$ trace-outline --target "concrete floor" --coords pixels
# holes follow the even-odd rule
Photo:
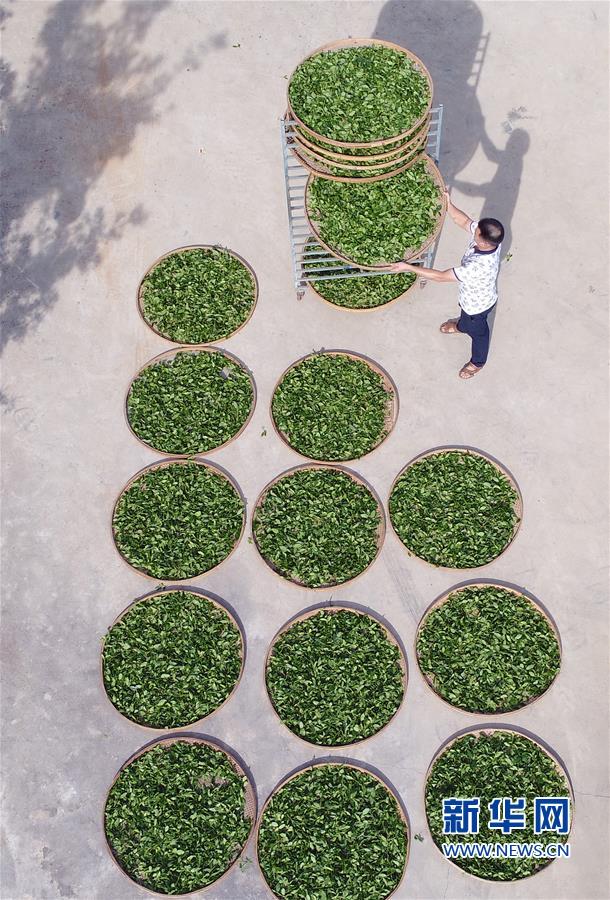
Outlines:
[[[3,812],[2,897],[130,900],[147,895],[116,870],[104,847],[100,818],[105,794],[117,769],[151,735],[121,718],[107,702],[99,682],[100,639],[120,609],[155,585],[126,567],[114,549],[108,524],[115,497],[132,473],[158,457],[131,437],[121,407],[130,378],[145,361],[170,346],[142,324],[134,300],[140,276],[157,255],[189,243],[224,243],[249,259],[260,278],[260,300],[252,321],[225,346],[252,367],[259,404],[242,438],[212,457],[235,476],[251,506],[268,480],[300,460],[272,432],[268,410],[271,388],[288,363],[319,347],[355,350],[380,361],[399,385],[401,409],[397,428],[381,448],[354,466],[385,499],[395,474],[416,453],[439,445],[464,444],[485,450],[511,469],[525,498],[524,522],[509,552],[475,575],[509,582],[535,594],[555,619],[563,642],[563,668],[550,693],[532,707],[498,719],[536,734],[560,756],[573,782],[576,796],[571,861],[559,860],[529,880],[509,886],[476,881],[442,858],[427,832],[422,796],[426,766],[446,737],[481,720],[447,707],[426,688],[414,662],[412,644],[419,618],[434,598],[464,578],[411,559],[391,532],[380,557],[363,577],[332,592],[333,600],[360,603],[384,615],[400,634],[409,652],[410,678],[405,704],[391,727],[350,754],[379,768],[401,794],[417,841],[398,898],[574,898],[608,898],[607,663],[607,243],[607,4],[590,2],[253,2],[6,3],[3,15],[5,97],[6,317],[3,334],[4,416]],[[454,186],[453,200],[474,216],[494,213],[510,228],[489,365],[474,381],[461,382],[456,373],[469,355],[465,338],[440,336],[437,325],[457,310],[454,285],[430,285],[384,311],[350,315],[307,295],[298,303],[292,286],[278,126],[290,71],[306,53],[329,40],[349,35],[375,35],[408,46],[426,62],[446,111],[441,171]],[[231,560],[198,583],[231,603],[246,629],[247,670],[237,693],[204,729],[236,750],[252,770],[261,805],[281,777],[316,754],[277,722],[264,695],[262,664],[271,637],[290,616],[330,595],[298,589],[274,576],[245,537]],[[254,862],[246,864],[204,895],[212,900],[258,900],[269,896]],[[445,268],[460,259],[465,236],[449,222],[442,235],[436,263]]]

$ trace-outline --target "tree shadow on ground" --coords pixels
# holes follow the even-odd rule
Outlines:
[[[2,69],[2,95],[5,104],[3,218],[0,234],[4,272],[0,317],[2,324],[0,351],[11,341],[22,339],[31,327],[39,323],[58,298],[58,282],[74,270],[86,271],[99,262],[103,245],[121,239],[130,227],[143,224],[146,212],[135,196],[120,210],[113,201],[88,209],[87,198],[109,162],[126,158],[139,127],[156,119],[155,109],[176,68],[182,68],[182,59],[168,67],[161,54],[145,52],[142,45],[157,16],[171,3],[167,0],[107,4],[99,0],[54,3],[38,36],[29,70],[20,78],[6,63]],[[186,50],[187,64],[196,67],[206,49],[224,46],[224,34],[218,34]]]

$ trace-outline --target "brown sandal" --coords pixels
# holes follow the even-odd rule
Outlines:
[[[450,319],[443,323],[440,327],[440,331],[445,334],[461,333],[457,327],[458,319]]]
[[[477,367],[471,362],[466,363],[459,372],[459,377],[463,379],[468,379],[472,377],[482,370],[483,366]]]

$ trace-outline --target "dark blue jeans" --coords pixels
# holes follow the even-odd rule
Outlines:
[[[490,336],[487,318],[495,307],[495,303],[491,308],[483,312],[471,316],[467,314],[462,310],[456,327],[459,331],[469,335],[472,340],[471,363],[478,367],[484,366],[487,360],[489,348],[489,340]]]

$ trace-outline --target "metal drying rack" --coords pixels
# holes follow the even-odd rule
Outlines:
[[[305,190],[308,179],[312,173],[302,165],[291,151],[296,121],[285,117],[280,123],[283,161],[288,212],[290,242],[295,289],[299,300],[303,297],[307,283],[314,281],[369,277],[383,277],[386,273],[361,269],[338,259],[323,248],[307,250],[307,244],[310,239],[318,243],[307,218],[305,204]],[[429,132],[426,150],[435,163],[439,163],[443,112],[443,104],[431,109]],[[423,254],[410,262],[421,264],[429,268],[433,265],[438,238]],[[305,267],[306,262],[320,264],[320,268]],[[424,287],[425,281],[420,279],[420,286]]]

